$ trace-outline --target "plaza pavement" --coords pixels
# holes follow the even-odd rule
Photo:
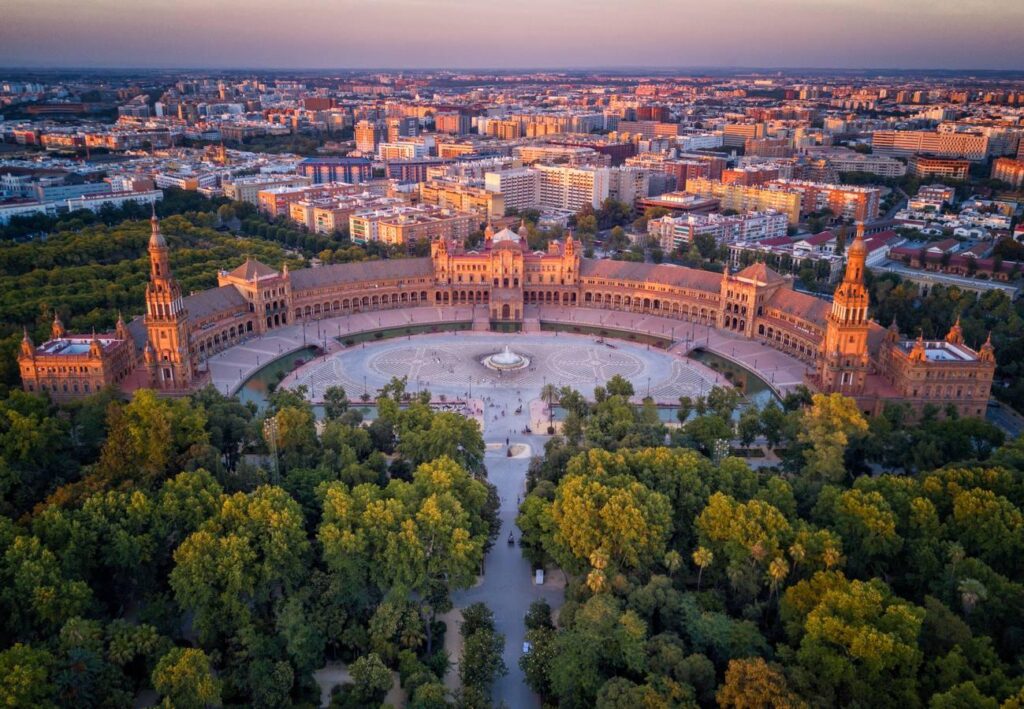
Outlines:
[[[538,318],[541,323],[555,323],[563,325],[625,330],[670,339],[674,342],[669,351],[684,356],[694,349],[700,348],[714,353],[756,373],[782,397],[803,382],[810,367],[799,360],[755,339],[750,339],[706,325],[658,316],[591,308],[545,306],[527,306],[526,316]]]
[[[473,318],[473,307],[448,307],[444,308],[426,307],[377,311],[342,316],[277,328],[262,336],[252,337],[209,358],[205,361],[213,387],[225,394],[235,393],[250,376],[277,358],[308,346],[319,346],[328,354],[345,347],[334,338],[394,328],[412,326],[425,326],[459,322],[471,322]]]

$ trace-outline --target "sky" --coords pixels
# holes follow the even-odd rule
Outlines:
[[[1024,70],[1024,0],[159,0],[0,0],[0,67],[364,68],[675,67],[776,67]]]

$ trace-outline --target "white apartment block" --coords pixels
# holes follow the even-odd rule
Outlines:
[[[538,172],[529,168],[516,168],[512,169],[485,173],[484,179],[486,191],[499,193],[503,194],[505,209],[537,209],[540,205],[540,176]]]
[[[676,217],[668,216],[652,220],[648,224],[648,234],[658,240],[663,251],[671,251],[681,247],[686,249],[698,235],[712,235],[720,245],[739,241],[752,242],[787,236],[788,219],[786,214],[769,210],[740,215],[726,216],[719,214],[693,214]]]
[[[546,165],[539,165],[532,168],[540,174],[540,207],[547,209],[565,209],[577,212],[587,204],[596,209],[609,197],[609,168],[552,166]]]
[[[609,196],[631,206],[639,199],[647,197],[650,193],[650,170],[629,166],[609,168]]]
[[[115,208],[119,208],[129,202],[151,205],[163,199],[163,191],[158,189],[153,190],[114,192],[91,195],[84,195],[66,200],[69,211],[87,209],[93,212],[99,212],[104,206],[109,205]]]
[[[712,149],[722,147],[723,143],[723,136],[721,132],[714,132],[710,133],[699,133],[675,136],[674,140],[677,148],[685,152],[704,149]]]

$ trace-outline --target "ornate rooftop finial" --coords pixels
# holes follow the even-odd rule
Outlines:
[[[927,360],[927,353],[924,344],[923,335],[923,331],[919,329],[919,334],[909,355],[909,359],[914,362],[922,362]]]
[[[991,331],[989,331],[987,339],[981,347],[979,353],[979,359],[984,362],[995,362],[994,347],[992,343]]]
[[[964,340],[959,313],[955,322],[948,332],[945,338],[948,343],[953,344],[962,344]]]
[[[51,329],[51,335],[52,339],[59,339],[65,337],[66,330],[56,310],[54,310],[54,317]]]
[[[149,248],[166,248],[166,242],[161,232],[158,218],[155,211],[155,202],[152,209],[151,224],[151,234],[149,242]]]

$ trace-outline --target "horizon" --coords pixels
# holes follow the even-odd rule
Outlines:
[[[352,70],[444,68],[462,70],[489,67],[506,70],[528,66],[581,70],[599,67],[696,67],[831,68],[836,70],[971,71],[1024,71],[1024,43],[1019,42],[1019,28],[1024,26],[1024,4],[1010,5],[993,0],[908,0],[897,7],[882,0],[782,0],[770,9],[752,0],[712,8],[685,1],[666,8],[655,0],[637,0],[628,6],[615,0],[522,0],[515,8],[476,5],[468,0],[386,0],[325,6],[312,0],[300,0],[283,9],[269,0],[253,0],[244,10],[222,3],[211,5],[186,0],[171,7],[145,0],[126,8],[116,0],[97,0],[86,7],[68,0],[10,0],[6,13],[7,38],[0,48],[0,66],[23,68],[248,69],[306,70],[344,66]]]

